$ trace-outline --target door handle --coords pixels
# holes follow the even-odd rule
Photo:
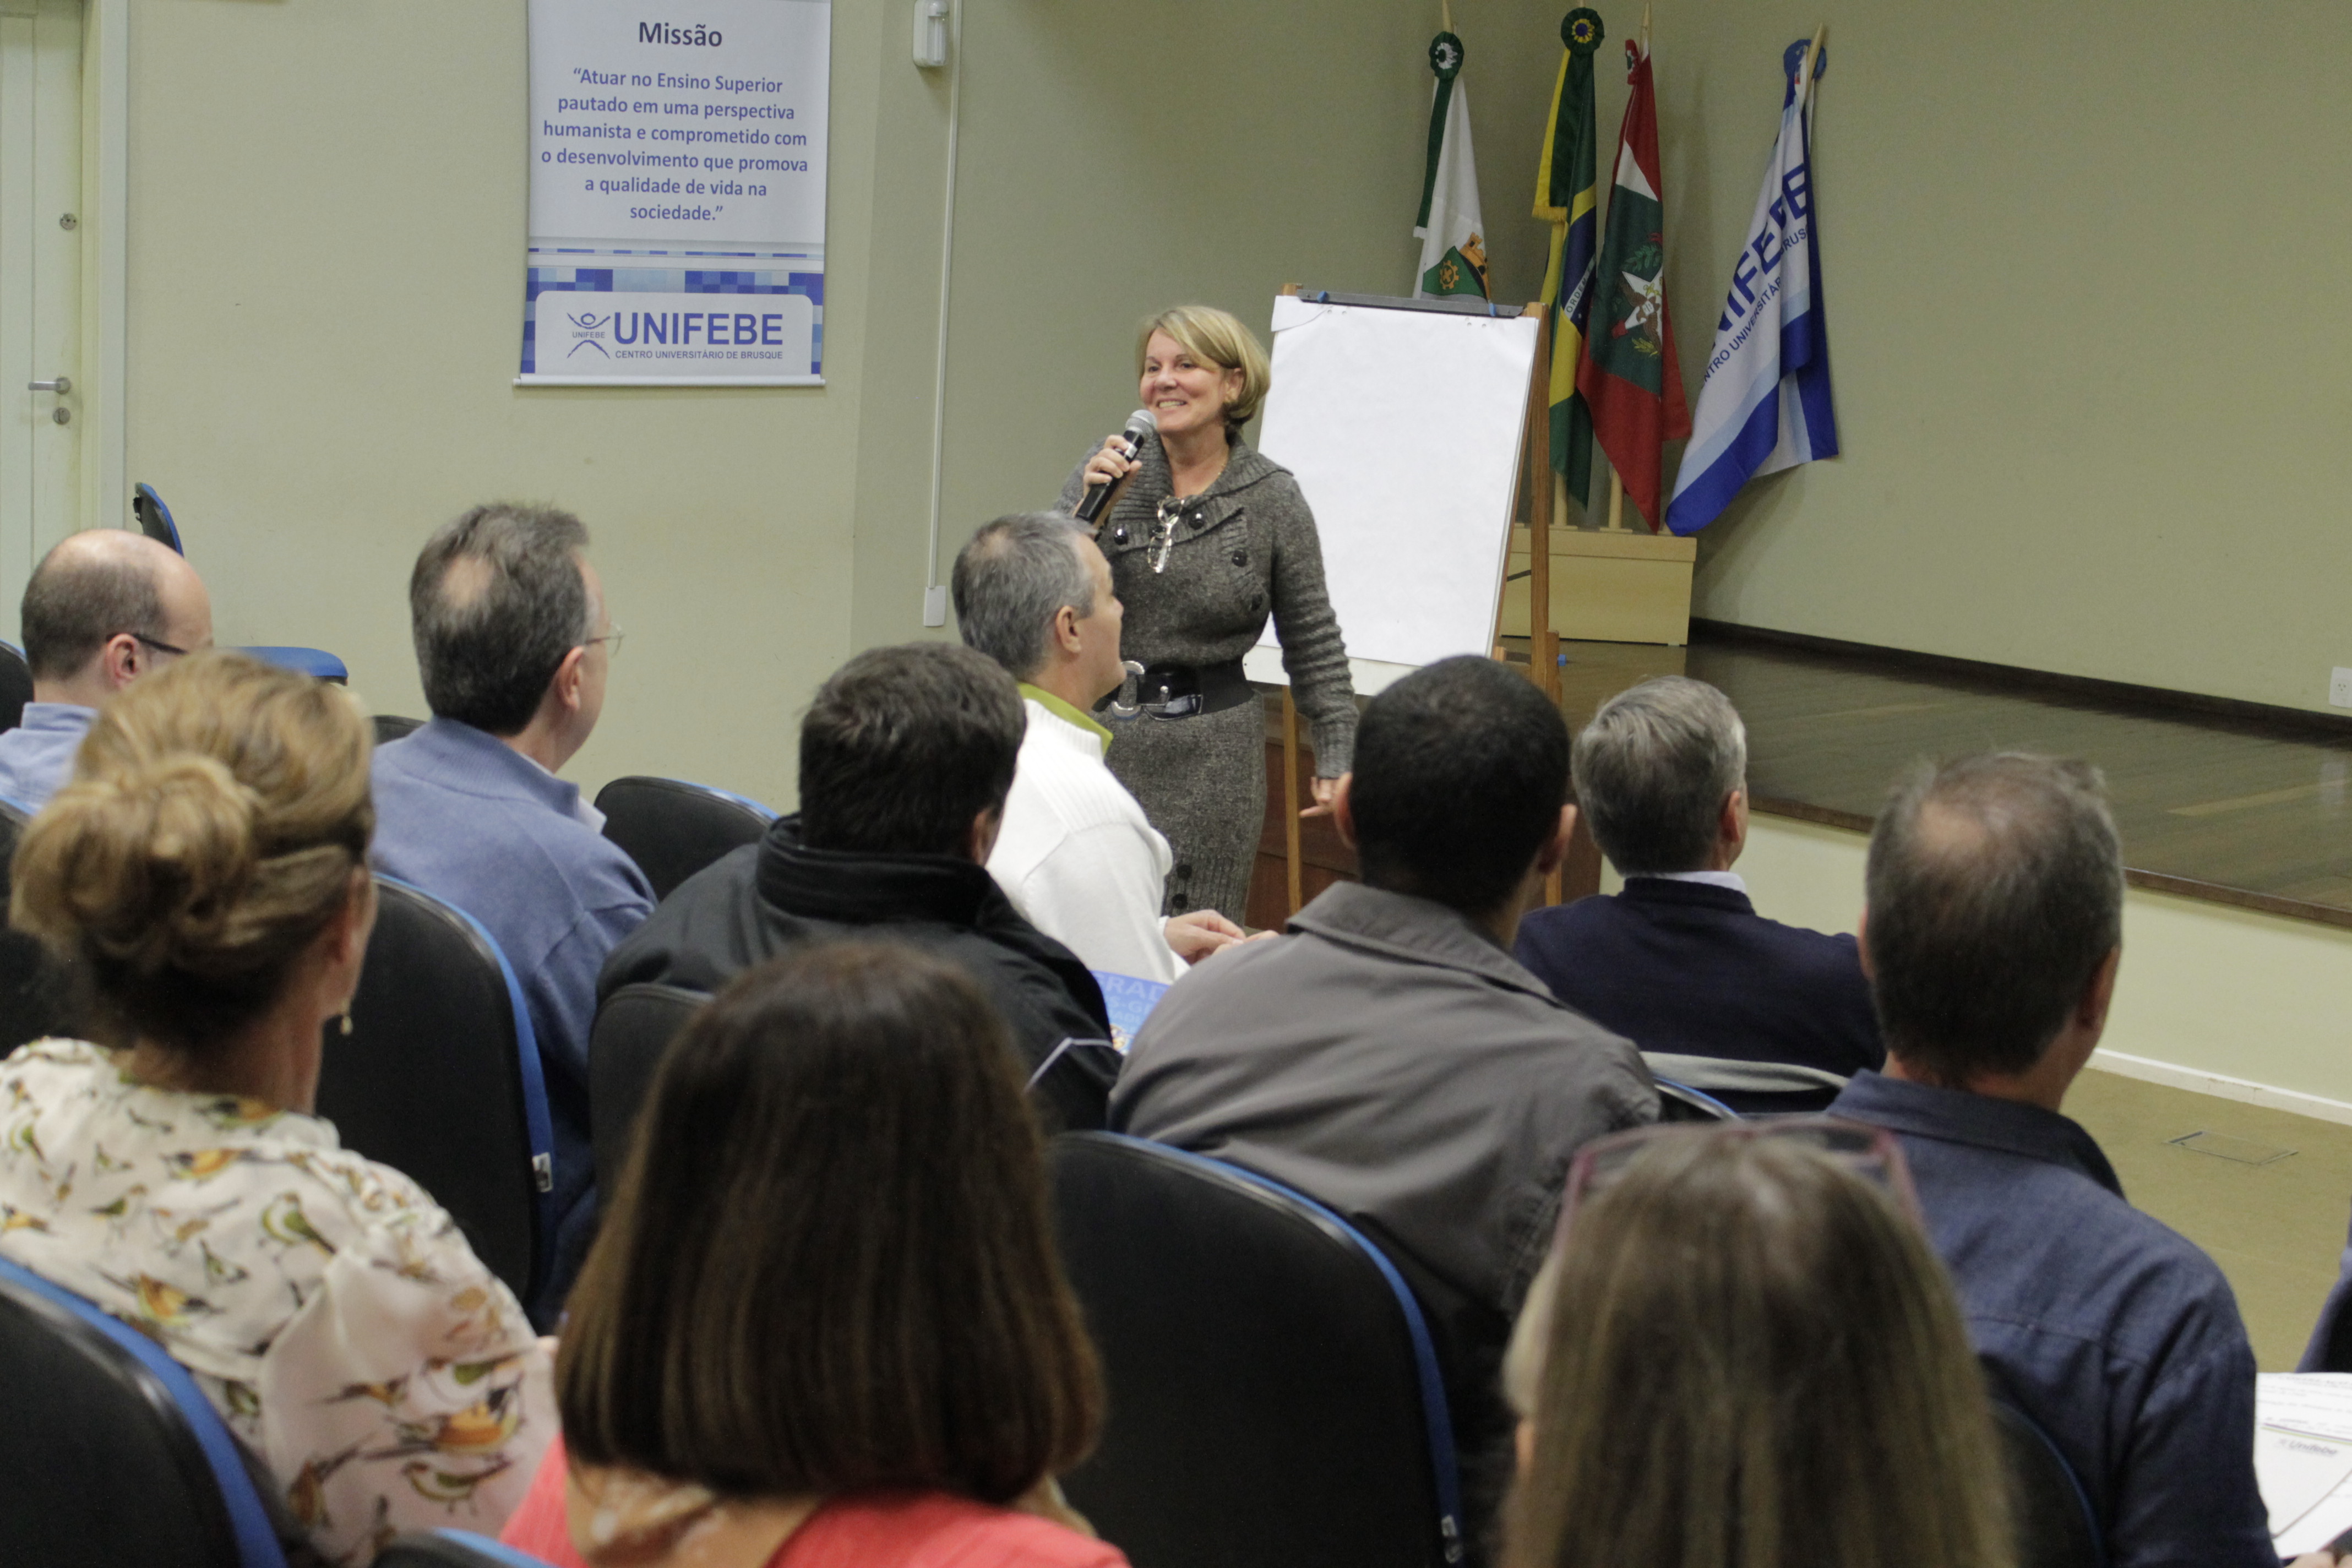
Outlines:
[[[61,395],[70,394],[73,384],[68,377],[61,375],[52,380],[28,382],[28,390],[38,392],[50,392]]]

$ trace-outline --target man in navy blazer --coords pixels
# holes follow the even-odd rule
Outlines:
[[[1515,956],[1570,1005],[1650,1052],[1800,1065],[1846,1076],[1882,1065],[1885,1050],[1854,939],[1786,925],[1758,916],[1733,866],[1744,845],[1748,819],[1744,725],[1727,699],[1713,686],[1680,676],[1644,680],[1604,704],[1575,741],[1571,765],[1577,797],[1599,847],[1626,879],[1622,892],[1530,912],[1520,924]]]

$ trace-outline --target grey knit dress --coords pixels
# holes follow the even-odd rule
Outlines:
[[[1350,768],[1357,713],[1342,635],[1328,598],[1315,521],[1291,474],[1235,438],[1224,471],[1182,513],[1163,574],[1151,571],[1149,546],[1159,507],[1171,492],[1170,468],[1156,436],[1145,436],[1135,471],[1097,534],[1125,609],[1122,656],[1148,665],[1212,666],[1238,658],[1255,646],[1271,614],[1297,704],[1309,726],[1318,774],[1336,778]],[[1265,813],[1265,734],[1262,706],[1254,702],[1211,714],[1115,722],[1107,763],[1171,845],[1173,866],[1167,887],[1167,914],[1213,908],[1241,921]],[[1060,510],[1070,511],[1084,494],[1084,458],[1060,492]]]

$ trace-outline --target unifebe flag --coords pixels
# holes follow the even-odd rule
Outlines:
[[[1590,409],[1596,437],[1622,479],[1626,493],[1654,532],[1660,519],[1662,443],[1689,436],[1692,425],[1679,371],[1663,279],[1664,258],[1659,150],[1651,60],[1646,47],[1627,41],[1630,94],[1621,132],[1605,234],[1597,263],[1594,311],[1576,383]]]
[[[1565,45],[1538,174],[1534,216],[1552,223],[1553,231],[1543,292],[1551,331],[1549,400],[1551,463],[1580,504],[1589,498],[1591,425],[1589,411],[1575,384],[1590,307],[1596,246],[1596,139],[1592,57],[1605,34],[1600,16],[1588,7],[1577,7],[1564,17],[1560,32]]]
[[[1430,44],[1429,59],[1436,79],[1433,95],[1424,182],[1414,233],[1423,242],[1413,297],[1464,295],[1487,297],[1486,250],[1465,88],[1458,79],[1465,53],[1458,37],[1443,31]]]
[[[1837,454],[1817,232],[1818,206],[1808,158],[1811,99],[1827,53],[1822,50],[1809,76],[1802,62],[1810,46],[1801,40],[1783,56],[1787,87],[1781,123],[1745,247],[1738,259],[1696,412],[1694,435],[1684,457],[1665,521],[1675,534],[1691,534],[1716,519],[1748,479]]]

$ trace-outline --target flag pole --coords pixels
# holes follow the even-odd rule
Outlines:
[[[1622,522],[1624,489],[1622,478],[1612,463],[1611,470],[1611,485],[1606,530],[1612,531],[1628,531]],[[1645,0],[1640,27],[1640,47],[1644,54],[1648,52],[1651,26],[1651,11],[1649,2]]]
[[[1824,41],[1827,26],[1825,20],[1819,27],[1811,43],[1801,68],[1798,89],[1801,99],[1809,97],[1817,60]]]

